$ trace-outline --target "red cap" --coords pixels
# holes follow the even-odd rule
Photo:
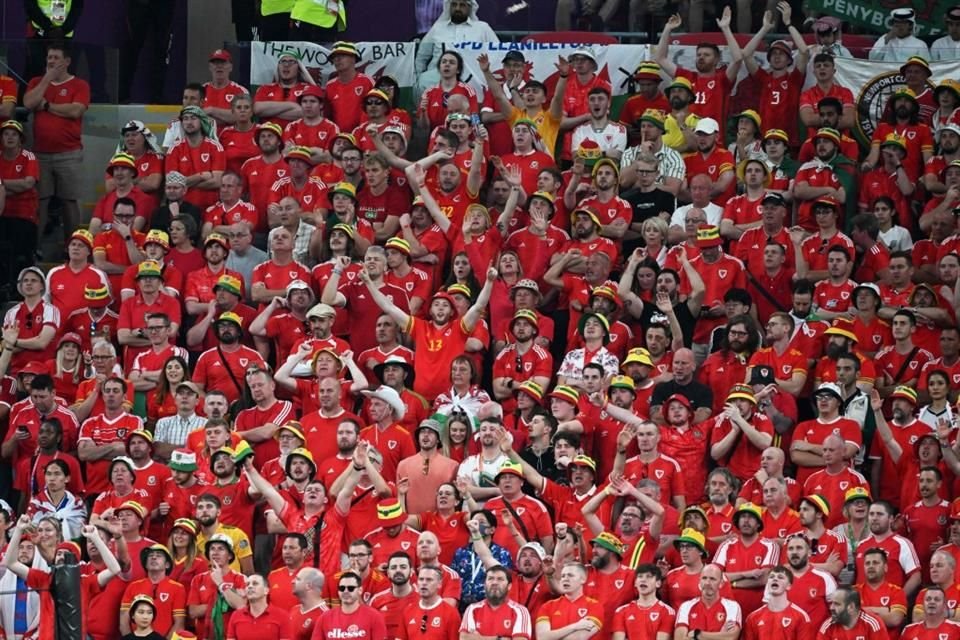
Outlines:
[[[322,102],[325,96],[322,88],[316,85],[308,85],[298,97],[297,95],[297,102],[299,103],[303,97],[310,96],[315,97]]]
[[[664,401],[663,406],[665,407],[671,403],[675,401],[679,402],[685,406],[689,411],[693,411],[692,405],[689,399],[684,395],[679,393],[675,393],[670,396]]]
[[[34,375],[49,374],[49,371],[43,362],[34,360],[27,363],[23,368],[18,371],[18,374],[30,374]]]
[[[216,49],[209,55],[208,60],[211,61],[222,61],[231,62],[232,58],[231,54],[225,49]]]

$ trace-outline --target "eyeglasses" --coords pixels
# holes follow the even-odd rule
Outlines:
[[[349,553],[347,557],[353,559],[366,557],[370,555],[372,555],[368,552],[365,552],[361,553]]]
[[[297,64],[297,60],[287,59],[282,59],[284,60],[280,60],[278,64],[286,66],[289,65],[293,65]]]
[[[749,334],[748,332],[740,330],[739,330],[732,329],[728,330],[728,335],[739,336],[748,336]]]
[[[146,329],[148,331],[161,331],[166,329],[168,327],[162,326],[147,326]]]
[[[338,585],[338,591],[342,593],[345,592],[353,592],[360,588],[356,585]]]
[[[369,101],[365,101],[364,105],[369,107],[370,106],[384,106],[387,104],[386,103],[380,100],[367,100]]]

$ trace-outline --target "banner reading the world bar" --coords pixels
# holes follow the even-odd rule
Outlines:
[[[809,13],[823,13],[831,15],[875,33],[885,33],[888,29],[887,21],[891,10],[902,8],[911,8],[915,11],[917,23],[917,37],[944,35],[945,31],[944,17],[948,8],[957,4],[955,0],[808,0]]]

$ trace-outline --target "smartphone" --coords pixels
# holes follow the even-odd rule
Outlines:
[[[480,115],[476,113],[470,115],[471,123],[474,128],[478,127],[481,123]]]

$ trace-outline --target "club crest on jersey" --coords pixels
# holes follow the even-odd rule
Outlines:
[[[649,614],[649,618],[652,622],[657,620],[659,616],[659,612],[650,612]]]
[[[728,270],[724,269],[719,269],[718,272],[719,277],[722,279],[726,278],[727,274],[728,274]]]
[[[841,481],[839,484],[840,489],[846,491],[847,488],[849,484],[849,482],[845,481]]]
[[[654,473],[654,474],[657,478],[658,479],[662,479],[665,472],[661,469],[656,469]]]
[[[313,198],[313,196],[308,194],[303,196],[303,199],[306,204],[310,204]]]
[[[201,161],[205,163],[209,161],[210,155],[209,153],[202,153],[200,157],[201,157]]]
[[[578,614],[581,618],[585,617],[587,613],[587,609],[585,608],[582,608],[578,609]]]
[[[388,441],[388,448],[391,450],[397,449],[396,448],[398,444],[397,441],[393,440],[389,440],[391,441]]]
[[[881,605],[886,606],[890,603],[889,602],[890,598],[888,596],[884,596],[880,598]]]
[[[624,582],[624,580],[616,580],[614,583],[617,589],[619,589],[623,588]]]
[[[249,363],[249,359],[247,358],[239,358],[239,363],[240,363],[242,367],[246,367]]]
[[[790,624],[792,620],[792,618],[782,618],[781,620],[783,628],[789,627]]]
[[[408,541],[402,541],[400,545],[402,550],[406,551],[411,545],[412,544]]]
[[[809,594],[811,598],[814,598],[818,597],[818,590],[815,588],[810,588],[809,590]]]
[[[166,602],[169,598],[169,593],[162,593],[158,595],[161,602]]]
[[[355,95],[360,96],[363,92],[363,87],[359,86],[354,88]]]
[[[510,619],[506,619],[502,621],[505,629],[509,629],[512,621]]]

